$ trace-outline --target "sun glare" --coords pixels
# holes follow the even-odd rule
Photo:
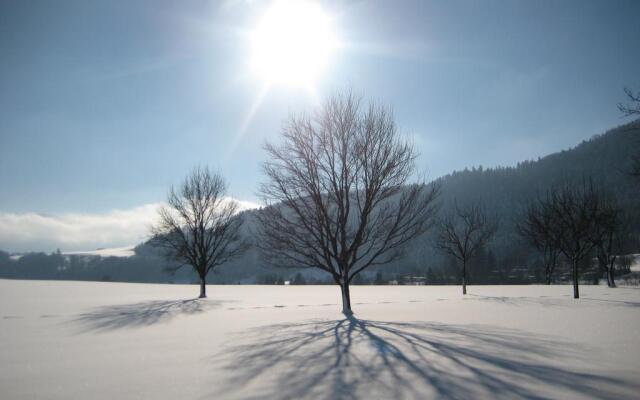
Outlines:
[[[251,65],[254,73],[261,79],[270,84],[282,84],[300,86],[311,86],[320,75],[327,64],[331,53],[335,47],[336,41],[331,30],[330,20],[318,4],[310,1],[276,1],[266,12],[251,35],[252,56]]]

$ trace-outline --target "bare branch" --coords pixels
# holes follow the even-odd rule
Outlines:
[[[416,154],[412,146],[400,139],[391,110],[374,104],[363,108],[361,99],[350,93],[332,98],[314,115],[292,116],[283,129],[283,142],[279,145],[269,144],[265,145],[269,160],[262,166],[267,179],[259,190],[267,206],[258,216],[260,224],[260,247],[268,262],[279,266],[312,267],[327,271],[340,286],[347,286],[353,277],[370,266],[389,263],[402,255],[404,246],[412,239],[424,233],[432,224],[438,187],[423,182],[409,185],[408,181],[413,171]]]
[[[545,206],[543,200],[538,199],[527,205],[521,220],[516,226],[516,232],[542,254],[545,271],[546,283],[551,284],[553,273],[557,265],[559,249],[558,243],[556,243],[557,235],[555,231],[558,227],[550,208]]]
[[[635,93],[629,88],[624,88],[624,91],[628,99],[628,103],[618,103],[617,107],[622,114],[626,117],[636,116],[640,116],[640,92]]]

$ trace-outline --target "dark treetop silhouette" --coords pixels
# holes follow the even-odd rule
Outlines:
[[[600,242],[607,231],[606,227],[612,217],[611,210],[607,205],[602,193],[594,188],[593,184],[591,182],[576,186],[565,185],[550,190],[545,198],[538,199],[534,205],[542,215],[549,215],[555,226],[548,232],[551,236],[550,241],[555,247],[571,261],[574,293],[574,298],[579,298],[579,290],[578,285],[579,275],[578,264],[584,257],[588,256],[593,248]]]
[[[604,198],[600,207],[599,218],[594,237],[594,242],[596,251],[596,255],[601,271],[605,272],[607,277],[607,283],[609,287],[616,287],[614,274],[615,268],[615,263],[618,256],[630,250],[626,246],[629,240],[628,228],[623,210],[619,207],[614,199],[610,199]]]
[[[524,212],[516,226],[517,233],[527,242],[540,252],[543,258],[543,262],[545,271],[545,279],[547,284],[551,285],[553,273],[558,263],[559,250],[556,242],[555,244],[556,236],[553,232],[556,226],[553,214],[549,208],[542,207],[540,203],[535,202],[531,202],[526,205]]]
[[[226,183],[221,176],[204,167],[196,167],[176,191],[172,186],[167,199],[168,206],[159,209],[160,222],[152,228],[151,244],[164,249],[167,257],[178,262],[180,267],[190,265],[200,277],[200,298],[206,297],[206,276],[214,268],[242,254],[248,247],[241,237],[239,230],[242,223],[241,216],[237,215],[238,203],[225,197]]]
[[[430,228],[435,209],[436,187],[423,184],[406,184],[413,171],[416,154],[413,147],[399,138],[391,110],[373,104],[363,108],[360,99],[350,94],[332,97],[313,118],[306,115],[291,117],[283,131],[283,143],[279,145],[268,144],[264,146],[270,159],[263,166],[268,181],[261,186],[261,194],[268,205],[258,216],[260,224],[260,248],[269,261],[274,265],[319,268],[329,273],[341,288],[344,314],[351,314],[349,284],[358,273],[371,266],[386,264],[401,257],[406,243]]]

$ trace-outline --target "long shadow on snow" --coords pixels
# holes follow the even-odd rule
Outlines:
[[[304,397],[317,398],[440,398],[463,399],[481,398],[510,399],[544,399],[557,397],[560,390],[564,397],[619,398],[638,388],[617,378],[569,370],[563,360],[578,362],[586,350],[569,343],[528,335],[519,331],[489,328],[475,325],[459,326],[431,323],[399,323],[362,320],[352,317],[341,320],[308,322],[263,326],[234,337],[235,345],[215,356],[212,362],[224,364],[228,373],[214,395],[219,396],[233,395],[251,399],[244,390],[254,383],[258,385],[255,398],[299,399]]]
[[[567,294],[563,296],[566,298],[548,297],[541,298],[539,297],[532,297],[522,296],[518,297],[510,296],[489,296],[473,294],[468,294],[469,299],[501,303],[507,305],[518,306],[524,304],[538,304],[544,306],[567,306],[572,305],[576,301]],[[592,304],[600,302],[607,303],[618,306],[640,307],[640,302],[595,298],[581,296],[580,300],[587,301]]]
[[[202,299],[190,299],[186,300],[169,300],[149,301],[130,304],[106,306],[97,308],[90,312],[81,314],[72,320],[72,322],[82,325],[85,331],[106,331],[127,328],[137,328],[167,322],[181,315],[192,315],[200,313],[213,308],[219,307],[223,302],[214,300]]]

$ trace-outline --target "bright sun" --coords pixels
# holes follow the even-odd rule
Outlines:
[[[251,65],[254,73],[261,79],[268,83],[301,86],[311,86],[321,73],[328,62],[330,54],[337,44],[330,27],[330,20],[318,4],[308,1],[283,1],[276,1],[266,12],[251,35],[252,54]]]

